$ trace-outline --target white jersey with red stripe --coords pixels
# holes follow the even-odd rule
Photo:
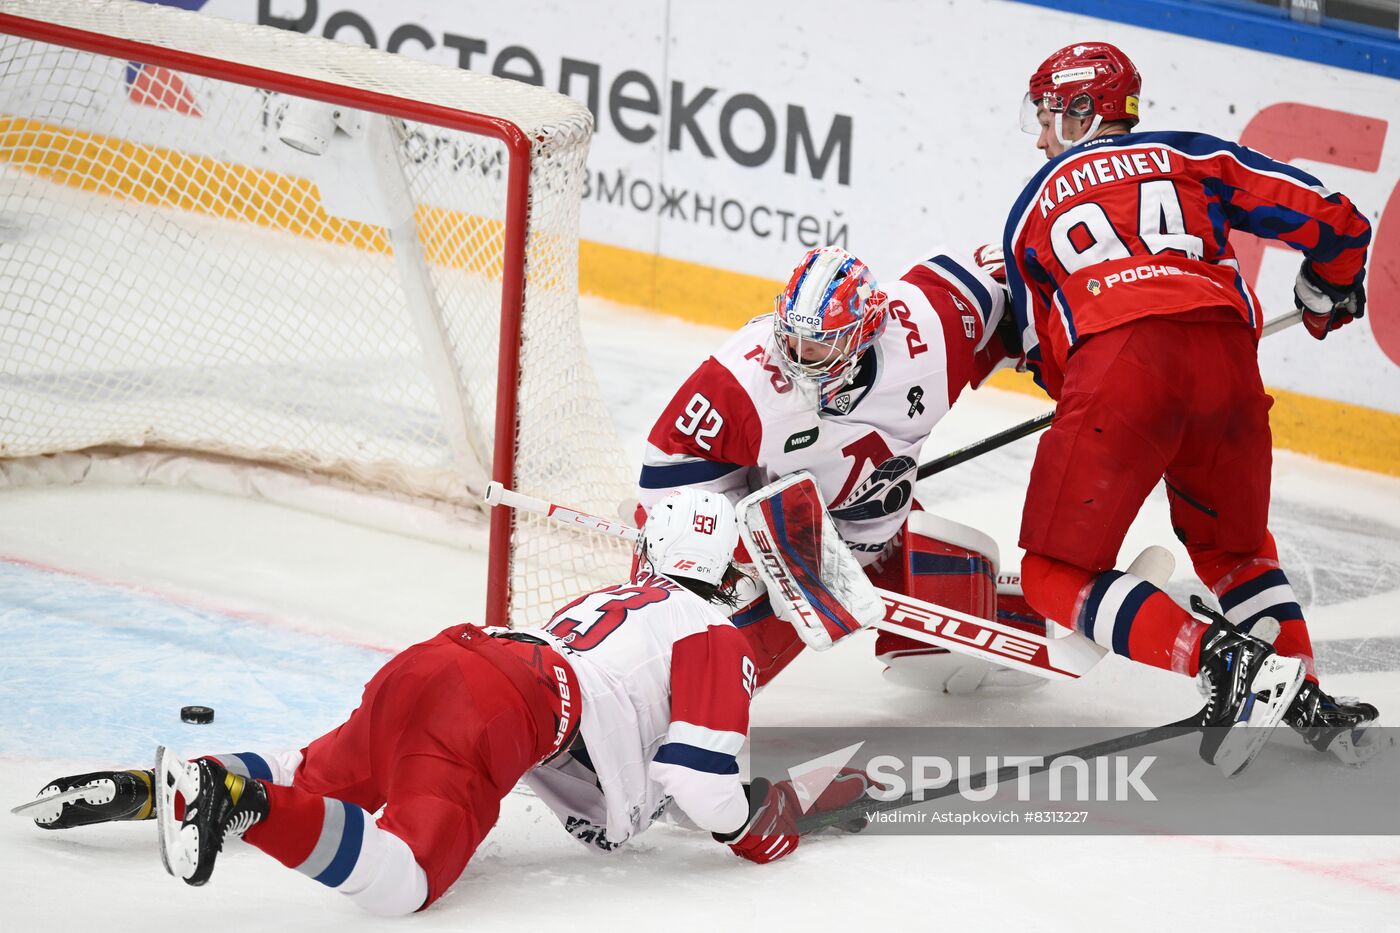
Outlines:
[[[672,799],[691,821],[707,830],[725,833],[739,829],[747,817],[748,805],[735,759],[747,736],[749,705],[757,672],[747,640],[721,611],[669,579],[641,571],[630,582],[588,592],[559,610],[543,630],[529,632],[553,643],[573,667],[582,693],[580,728],[581,746],[532,771],[524,780],[559,817],[572,836],[607,850],[644,831]]]
[[[910,508],[918,454],[929,433],[966,386],[981,380],[989,370],[979,357],[1004,313],[1005,291],[974,265],[937,252],[885,287],[889,302],[888,324],[875,344],[862,355],[853,383],[822,408],[814,391],[787,379],[771,356],[773,327],[771,314],[751,320],[695,371],[666,407],[650,433],[640,478],[639,503],[647,509],[672,489],[691,486],[721,492],[734,500],[783,476],[805,470],[813,474],[838,531],[863,565],[874,561],[900,529]]]

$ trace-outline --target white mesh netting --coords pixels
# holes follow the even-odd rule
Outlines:
[[[609,516],[632,490],[581,339],[576,303],[578,210],[591,122],[585,107],[544,89],[313,38],[135,2],[3,0],[0,12],[217,59],[235,80],[249,67],[513,121],[533,141],[516,437],[494,438],[506,212],[507,149],[501,142],[444,125],[347,111],[323,154],[307,154],[281,142],[291,126],[329,120],[332,107],[268,89],[8,35],[0,36],[0,457],[33,459],[73,450],[172,450],[231,463],[266,465],[463,516],[476,515],[497,442],[516,445],[516,489]],[[536,625],[564,598],[626,569],[624,548],[519,514],[512,554],[511,621]]]

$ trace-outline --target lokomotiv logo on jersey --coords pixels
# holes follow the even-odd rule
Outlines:
[[[912,457],[900,455],[886,460],[829,511],[831,517],[852,521],[869,520],[900,512],[912,498],[913,481],[911,476],[917,469],[917,461]]]

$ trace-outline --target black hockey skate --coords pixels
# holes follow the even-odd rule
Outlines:
[[[149,770],[126,770],[93,772],[54,779],[37,794],[36,799],[13,810],[16,814],[31,817],[39,828],[54,830],[114,821],[148,820],[154,817],[153,798],[153,772]]]
[[[206,759],[185,762],[165,747],[159,747],[156,760],[156,810],[162,861],[167,871],[194,887],[205,884],[213,872],[215,861],[226,838],[240,836],[251,826],[262,820],[269,813],[266,787],[259,781],[230,773],[216,762]],[[174,798],[177,791],[185,800],[184,818],[175,817]]]
[[[1331,753],[1344,763],[1358,765],[1370,759],[1379,749],[1379,744],[1372,741],[1366,730],[1377,722],[1379,714],[1375,706],[1350,697],[1333,698],[1325,693],[1313,682],[1305,682],[1285,715],[1285,722],[1316,750]]]
[[[1213,620],[1201,641],[1198,679],[1207,699],[1202,722],[1204,729],[1200,750],[1201,757],[1232,777],[1243,771],[1260,751],[1274,728],[1282,721],[1303,684],[1304,670],[1302,660],[1278,656],[1266,642],[1240,633],[1221,615],[1207,607],[1198,597],[1192,597],[1192,610]]]

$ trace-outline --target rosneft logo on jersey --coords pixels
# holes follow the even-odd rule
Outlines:
[[[1090,278],[1086,284],[1087,290],[1093,295],[1097,296],[1101,290],[1101,284],[1099,280],[1095,278]]]

